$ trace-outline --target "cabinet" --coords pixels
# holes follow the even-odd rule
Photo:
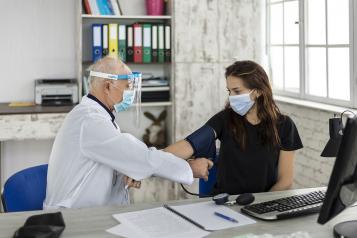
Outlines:
[[[132,71],[138,71],[144,74],[151,74],[157,77],[166,77],[169,82],[169,87],[163,90],[168,90],[170,93],[170,100],[162,102],[143,102],[142,105],[141,121],[140,126],[134,125],[135,118],[135,114],[132,109],[126,112],[122,112],[116,116],[119,125],[124,132],[128,132],[141,139],[147,128],[153,124],[151,120],[144,116],[144,112],[149,112],[157,118],[162,111],[166,109],[167,115],[165,121],[166,140],[167,144],[173,143],[174,133],[174,100],[174,91],[173,84],[174,86],[173,62],[175,58],[174,56],[173,41],[171,37],[171,63],[126,63]],[[106,24],[115,23],[123,25],[131,25],[135,23],[147,23],[171,25],[171,36],[173,35],[173,30],[171,22],[172,16],[163,15],[165,16],[129,15],[116,16],[110,15],[90,15],[84,14],[81,4],[78,8],[79,9],[78,26],[78,50],[77,54],[78,66],[78,79],[80,94],[83,94],[83,78],[86,68],[93,63],[92,60],[92,24]],[[153,90],[152,88],[149,89],[143,88],[142,91]]]

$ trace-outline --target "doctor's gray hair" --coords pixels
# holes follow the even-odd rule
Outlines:
[[[132,72],[131,71],[127,65],[118,57],[109,55],[109,56],[104,57],[93,64],[87,68],[87,72],[93,71],[111,74],[129,74]],[[102,84],[103,82],[108,81],[110,80],[108,79],[101,78],[99,77],[91,76],[88,78],[89,82],[89,90],[91,90]]]

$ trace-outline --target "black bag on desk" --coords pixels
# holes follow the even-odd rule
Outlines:
[[[37,215],[32,216],[28,218],[23,226],[16,231],[13,237],[16,238],[58,238],[61,234],[65,228],[65,225],[61,211],[56,213],[52,213]]]

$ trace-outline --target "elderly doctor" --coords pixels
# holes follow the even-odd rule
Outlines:
[[[44,209],[69,208],[75,208],[116,204],[129,204],[128,187],[140,187],[140,182],[136,182],[154,175],[162,177],[180,183],[191,184],[194,177],[207,178],[209,169],[212,165],[210,161],[204,158],[198,159],[188,162],[169,153],[153,148],[149,148],[142,142],[131,135],[120,131],[112,111],[120,112],[125,110],[133,103],[135,95],[140,86],[140,77],[134,73],[119,59],[111,57],[105,57],[93,65],[90,70],[90,93],[82,98],[81,103],[74,108],[67,116],[55,139],[50,157],[48,170],[46,198],[44,202]]]

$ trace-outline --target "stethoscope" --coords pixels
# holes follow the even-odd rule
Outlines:
[[[208,195],[202,195],[195,193],[193,193],[189,191],[181,184],[182,189],[187,193],[194,196],[199,196],[201,198],[207,198],[212,197],[212,200],[218,205],[222,205],[228,202],[229,198],[229,194],[225,193],[218,194],[214,196]]]

